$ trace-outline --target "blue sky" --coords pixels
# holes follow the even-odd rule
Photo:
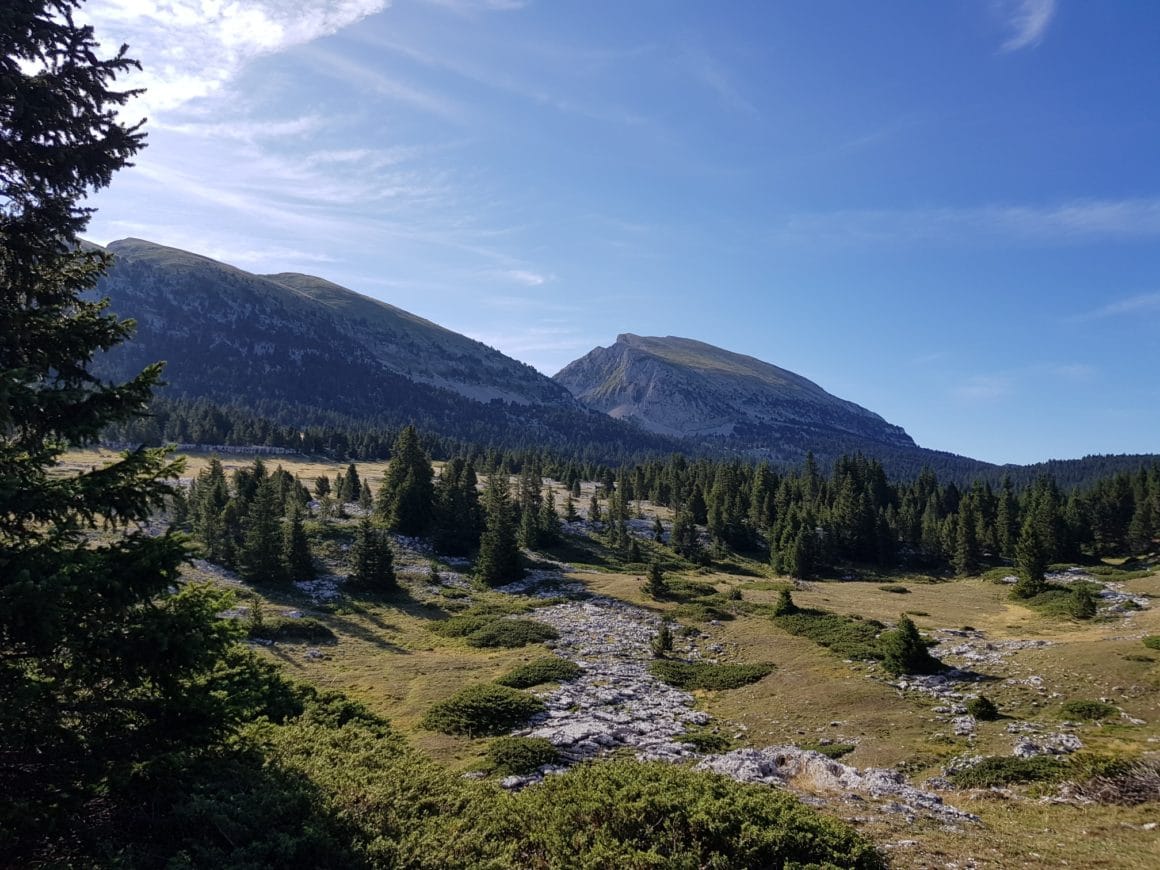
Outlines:
[[[149,116],[150,147],[93,202],[100,209],[87,235],[100,243],[131,235],[197,251],[254,271],[303,271],[323,276],[477,338],[549,374],[620,332],[693,337],[789,368],[905,427],[920,444],[998,462],[1026,462],[1099,453],[1160,451],[1160,3],[1053,0],[731,2],[512,0],[92,0],[85,11],[106,43],[128,42],[146,70],[128,82],[150,88],[135,110]]]

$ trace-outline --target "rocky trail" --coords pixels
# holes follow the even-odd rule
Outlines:
[[[647,610],[606,597],[594,596],[537,609],[533,618],[553,626],[561,636],[553,643],[556,653],[579,664],[585,671],[579,678],[541,695],[548,709],[517,735],[549,739],[569,763],[619,750],[630,751],[639,759],[695,763],[698,768],[719,772],[739,781],[761,783],[789,789],[810,803],[823,804],[837,799],[886,813],[933,817],[950,823],[976,821],[975,816],[946,805],[938,795],[914,787],[897,771],[849,767],[818,752],[787,745],[740,749],[718,754],[703,754],[680,738],[688,726],[709,724],[709,715],[695,709],[695,697],[659,681],[647,669],[652,657],[650,643],[660,626],[660,618]],[[541,571],[500,591],[535,595],[584,594],[584,589],[561,572]],[[714,648],[711,626],[697,638],[676,638],[673,655],[695,661]],[[502,783],[509,788],[520,788],[564,768],[548,766],[531,775],[509,777]]]

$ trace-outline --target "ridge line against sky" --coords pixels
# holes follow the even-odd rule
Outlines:
[[[1153,165],[1160,125],[1146,98],[1160,83],[1160,63],[1147,36],[1160,28],[1160,11],[1125,2],[1091,5],[1059,0],[783,4],[642,1],[631,4],[457,0],[92,0],[83,10],[107,46],[127,41],[146,69],[125,83],[150,89],[134,111],[149,115],[150,147],[93,202],[99,209],[89,235],[103,243],[129,234],[195,251],[259,272],[312,272],[471,335],[548,373],[621,332],[685,335],[787,367],[905,427],[921,444],[999,462],[1110,452],[1160,452],[1160,338],[1160,169]]]

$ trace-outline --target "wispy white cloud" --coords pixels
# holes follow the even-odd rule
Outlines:
[[[1000,48],[1005,52],[1011,52],[1038,45],[1042,40],[1055,14],[1056,8],[1056,0],[1000,0],[1000,12],[1004,17],[1009,36]]]
[[[509,269],[496,271],[491,274],[501,279],[528,287],[539,287],[551,280],[553,276],[526,269]]]
[[[954,391],[955,396],[962,400],[973,402],[990,402],[1004,398],[1012,394],[1014,390],[1014,382],[1012,378],[1000,375],[981,375],[970,377],[958,385]]]
[[[1124,316],[1131,316],[1155,312],[1160,312],[1160,292],[1135,295],[1108,303],[1094,310],[1076,316],[1071,320],[1082,321]]]
[[[1160,236],[1160,197],[1122,200],[1080,200],[1052,205],[999,205],[957,208],[883,209],[854,210],[790,215],[773,229],[773,238],[784,243],[814,243],[847,245],[928,243],[967,244],[1071,244],[1110,239],[1145,239]]]
[[[723,65],[714,58],[703,52],[697,52],[690,55],[690,63],[694,74],[700,82],[717,96],[723,105],[733,111],[753,117],[760,117],[760,112],[754,104],[742,94],[732,77]]]
[[[110,47],[128,42],[132,56],[142,61],[144,71],[130,77],[129,85],[147,88],[147,94],[132,107],[134,111],[150,114],[175,108],[218,92],[252,60],[319,39],[386,8],[391,0],[104,0],[81,7],[78,19],[93,24],[97,35]]]

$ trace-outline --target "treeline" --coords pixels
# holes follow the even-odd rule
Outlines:
[[[222,405],[207,399],[156,398],[147,414],[108,426],[103,436],[107,442],[121,444],[268,447],[345,460],[364,461],[390,459],[392,447],[405,425],[416,425],[422,447],[434,460],[469,456],[479,468],[503,465],[517,472],[528,463],[543,467],[579,466],[588,479],[597,479],[605,471],[660,460],[676,452],[691,459],[733,457],[753,468],[761,463],[750,454],[740,455],[720,444],[717,450],[631,430],[597,414],[583,414],[584,427],[573,427],[565,442],[547,433],[555,424],[523,426],[516,438],[506,429],[488,432],[476,429],[464,434],[448,434],[445,426],[425,426],[415,419],[396,424],[380,424],[311,407],[268,400],[248,405]],[[1159,461],[1160,457],[1132,455],[1089,456],[1074,460],[1056,460],[1025,466],[994,466],[939,451],[890,449],[886,455],[875,455],[891,480],[914,480],[924,471],[933,471],[939,479],[965,488],[977,479],[998,488],[1006,477],[1018,491],[1032,486],[1041,475],[1049,475],[1063,492],[1094,485],[1097,481]],[[542,408],[534,413],[549,418],[565,412]],[[769,462],[771,468],[784,471],[792,467]]]
[[[757,550],[765,541],[775,570],[800,577],[809,577],[847,563],[910,566],[972,574],[983,565],[1027,560],[1028,547],[1036,549],[1043,564],[1090,555],[1150,553],[1160,532],[1160,462],[1119,473],[1065,495],[1049,475],[1041,475],[1033,485],[1018,491],[1008,478],[997,487],[981,480],[964,489],[952,482],[943,483],[928,469],[910,483],[891,483],[878,461],[859,456],[842,457],[827,476],[810,457],[802,467],[786,473],[736,462],[689,461],[677,455],[665,461],[647,463],[606,475],[603,484],[620,503],[642,498],[675,509],[672,546],[687,558],[705,560],[708,556],[688,529],[705,525],[712,550]]]

